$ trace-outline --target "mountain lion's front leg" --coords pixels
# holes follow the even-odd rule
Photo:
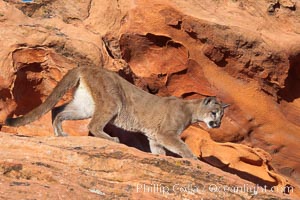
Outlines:
[[[179,155],[184,158],[191,158],[197,160],[199,159],[192,153],[192,152],[189,148],[179,137],[175,131],[173,132],[174,131],[170,132],[165,133],[162,135],[158,135],[157,138],[157,142],[169,150]]]
[[[165,151],[164,147],[155,140],[148,138],[149,142],[150,149],[152,154],[155,154],[166,155],[166,151]]]

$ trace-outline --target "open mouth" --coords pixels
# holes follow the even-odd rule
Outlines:
[[[210,122],[206,125],[210,128],[219,128],[220,127],[220,123],[214,122],[212,121]]]
[[[210,129],[215,128],[219,128],[220,126],[220,124],[213,122],[205,123],[200,122],[196,123],[199,124],[197,125],[205,129],[207,128]]]
[[[221,126],[218,124],[214,124],[216,125],[212,126],[212,128],[219,128]]]

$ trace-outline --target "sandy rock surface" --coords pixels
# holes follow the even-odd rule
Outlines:
[[[203,196],[212,199],[218,198],[241,199],[249,199],[253,197],[257,199],[286,197],[278,192],[273,193],[261,188],[255,189],[256,185],[201,162],[163,156],[156,156],[139,151],[121,144],[117,144],[106,140],[84,136],[63,138],[51,137],[20,137],[0,132],[1,145],[0,180],[1,184],[0,193],[0,199],[98,199],[191,199],[199,198]],[[240,187],[239,191],[234,191],[233,187]],[[243,186],[249,190],[242,190]]]

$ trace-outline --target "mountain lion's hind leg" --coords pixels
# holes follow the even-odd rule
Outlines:
[[[88,126],[89,130],[93,136],[98,137],[106,139],[119,143],[119,141],[118,137],[112,137],[103,131],[105,125],[111,121],[117,113],[116,109],[116,105],[113,103],[107,103],[104,105],[99,106],[98,110],[96,110]]]
[[[75,104],[71,102],[71,103],[60,106],[53,109],[52,110],[52,122],[55,135],[56,136],[68,136],[68,134],[63,131],[62,126],[62,122],[65,120],[80,120],[89,118],[92,116],[89,114],[84,112],[80,109]]]

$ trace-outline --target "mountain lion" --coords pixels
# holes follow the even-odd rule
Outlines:
[[[90,132],[95,136],[118,142],[118,137],[112,137],[103,131],[106,124],[111,123],[125,130],[132,131],[141,132],[148,137],[150,145],[151,152],[155,154],[165,154],[165,148],[183,157],[197,159],[197,158],[180,138],[179,136],[187,127],[193,123],[203,121],[210,128],[216,128],[220,126],[222,117],[224,113],[224,108],[228,106],[217,101],[215,97],[207,97],[203,99],[185,100],[174,97],[161,97],[150,94],[135,86],[125,80],[115,73],[101,68],[94,68],[78,67],[69,71],[58,84],[50,95],[42,104],[23,116],[16,118],[8,118],[5,123],[10,126],[22,126],[40,118],[52,108],[52,120],[55,136],[67,136],[67,133],[63,132],[62,127],[62,121],[67,120],[78,120],[92,118],[88,126]],[[53,108],[62,96],[70,89],[76,87],[73,100],[61,106]]]

